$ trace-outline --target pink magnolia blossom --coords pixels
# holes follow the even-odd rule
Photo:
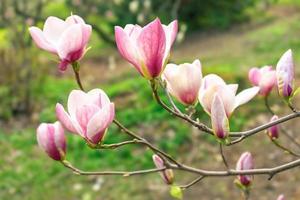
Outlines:
[[[236,166],[236,170],[250,170],[254,168],[254,162],[251,153],[247,152],[244,152],[239,159]],[[239,174],[238,179],[242,185],[247,186],[250,184],[253,178],[251,175],[240,175]]]
[[[277,200],[285,200],[285,196],[282,194],[278,196]]]
[[[277,83],[279,94],[284,97],[289,97],[292,95],[294,88],[294,63],[291,49],[290,49],[284,53],[278,62],[276,68]]]
[[[172,169],[167,169],[163,171],[162,170],[160,174],[162,178],[166,184],[172,184],[174,180],[174,175]],[[157,168],[161,168],[165,167],[164,162],[158,155],[154,154],[152,157],[154,163]]]
[[[66,129],[73,133],[78,134],[87,140],[90,144],[97,144],[101,142],[109,125],[110,125],[114,118],[115,111],[114,110],[114,104],[110,102],[110,101],[105,92],[99,89],[94,89],[86,93],[79,90],[73,90],[70,94],[68,98],[68,114],[65,110],[61,104],[57,103],[56,108],[56,115],[58,119],[63,125]]]
[[[255,86],[258,86],[260,89],[259,94],[266,96],[270,93],[272,89],[276,84],[276,71],[272,69],[272,66],[265,66],[261,68],[252,68],[250,69],[248,74],[250,82]]]
[[[198,96],[202,78],[201,64],[199,60],[195,60],[192,64],[188,63],[180,64],[181,65],[172,64],[168,64],[165,69],[163,73],[163,79],[165,79],[167,83],[167,89],[177,100],[186,105],[191,105],[195,103],[196,103]]]
[[[209,74],[202,79],[202,82],[201,87],[199,93],[199,100],[201,104],[205,111],[209,114],[211,114],[212,102],[215,95],[217,93],[222,102],[227,116],[229,118],[233,111],[239,106],[246,103],[254,97],[259,91],[259,87],[256,86],[251,88],[246,89],[236,95],[237,90],[238,88],[238,84],[226,84],[223,79],[218,76],[214,74]]]
[[[225,110],[223,103],[218,94],[215,94],[212,102],[211,113],[211,118],[212,128],[217,138],[223,139],[227,137],[229,132],[229,123]]]
[[[37,140],[39,145],[49,156],[50,157],[55,160],[63,160],[65,156],[66,152],[66,141],[63,128],[59,122],[54,122],[56,123],[44,123],[40,124],[36,131],[37,133]]]
[[[86,46],[89,40],[91,34],[92,28],[90,25],[86,24],[82,18],[76,15],[70,15],[65,21],[53,16],[48,17],[44,25],[43,30],[33,26],[29,28],[31,36],[38,47],[42,49],[52,53],[57,54],[60,60],[59,68],[61,71],[65,71],[68,65],[80,60],[86,51]]]
[[[268,128],[267,132],[269,137],[272,139],[277,139],[279,136],[279,126],[278,124],[273,126],[269,128]],[[278,120],[278,116],[276,115],[275,115],[271,118],[270,122]]]
[[[118,50],[122,56],[129,62],[139,71],[141,75],[148,79],[152,79],[159,76],[163,70],[165,65],[166,65],[171,47],[176,37],[178,28],[177,20],[171,22],[168,26],[161,24],[160,20],[157,17],[156,19],[144,27],[140,27],[139,25],[135,25],[129,24],[122,28],[118,26],[115,27],[115,38]]]

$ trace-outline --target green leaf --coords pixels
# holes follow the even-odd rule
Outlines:
[[[183,198],[182,189],[180,187],[176,186],[171,186],[170,191],[171,196],[178,199],[182,199]]]

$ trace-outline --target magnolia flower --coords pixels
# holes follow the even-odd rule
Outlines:
[[[228,119],[226,115],[225,109],[222,101],[218,95],[219,94],[215,94],[212,102],[211,113],[211,118],[212,128],[214,133],[218,138],[223,139],[227,137],[229,132],[229,123]]]
[[[39,145],[48,155],[50,157],[55,160],[63,160],[65,156],[66,152],[66,141],[63,128],[59,122],[54,122],[56,123],[44,123],[40,124],[36,131],[37,133],[37,140]]]
[[[282,194],[278,196],[277,200],[285,200],[285,196]]]
[[[292,53],[291,49],[290,49],[284,53],[278,62],[276,68],[277,83],[279,94],[284,97],[289,97],[292,95],[294,87],[294,65]]]
[[[174,41],[176,37],[177,31],[177,20],[171,22],[168,26],[161,24],[160,20],[157,17],[156,19],[144,27],[143,28],[138,25],[134,25],[130,24],[126,25],[124,29],[118,26],[115,27],[115,38],[118,50],[123,57],[134,66],[139,71],[141,75],[148,79],[152,79],[159,76],[163,70],[167,62],[169,56],[169,52]]]
[[[37,46],[42,49],[52,53],[57,54],[60,60],[59,67],[60,71],[65,71],[68,65],[80,60],[86,51],[86,46],[89,40],[91,33],[92,27],[86,24],[82,18],[76,15],[70,15],[65,21],[53,16],[48,17],[44,25],[43,30],[33,26],[29,28],[30,34]]]
[[[211,114],[212,104],[213,99],[216,93],[218,95],[222,102],[227,116],[229,118],[233,111],[239,106],[246,103],[254,97],[259,91],[259,87],[254,87],[244,90],[238,94],[236,95],[237,90],[238,88],[238,84],[226,84],[223,79],[218,76],[214,74],[209,74],[202,79],[201,87],[199,93],[199,100],[201,104],[205,111],[209,114]]]
[[[277,139],[279,136],[279,126],[278,124],[273,126],[269,128],[268,128],[267,132],[269,137],[272,139]],[[271,118],[270,122],[272,122],[278,120],[278,116],[276,115],[275,115]]]
[[[253,159],[251,153],[247,152],[246,152],[242,154],[238,161],[236,166],[236,170],[250,170],[254,168],[254,164]],[[239,175],[238,178],[239,181],[242,185],[247,186],[251,183],[253,177],[250,175]]]
[[[174,175],[172,169],[167,169],[165,170],[160,173],[162,178],[166,184],[172,184],[174,180]],[[154,163],[157,168],[161,168],[165,167],[164,162],[158,155],[154,154],[152,157]]]
[[[276,71],[272,69],[272,66],[265,66],[261,68],[252,68],[250,69],[248,74],[250,82],[255,86],[258,86],[260,89],[259,94],[266,96],[270,93],[272,89],[276,84]]]
[[[94,89],[86,93],[79,90],[73,90],[70,94],[68,98],[68,114],[65,110],[61,104],[57,103],[56,108],[56,115],[58,119],[63,125],[66,129],[73,133],[79,134],[91,144],[98,144],[103,138],[108,127],[111,123],[113,121],[115,112],[113,103],[111,103],[105,92],[99,89]]]
[[[186,105],[190,105],[194,104],[197,100],[202,78],[201,64],[199,60],[195,60],[192,64],[186,63],[178,65],[174,64],[168,64],[162,75],[164,80],[166,80],[167,84],[167,89],[177,100]]]

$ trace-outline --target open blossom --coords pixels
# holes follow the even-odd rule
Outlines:
[[[161,170],[160,174],[162,178],[166,184],[172,184],[174,180],[174,175],[172,169],[167,169],[162,171]],[[165,167],[164,162],[158,155],[154,154],[152,157],[154,163],[157,168],[161,168]]]
[[[252,68],[250,69],[248,74],[250,82],[255,86],[258,86],[260,89],[259,94],[266,96],[270,93],[272,89],[276,84],[276,71],[272,69],[272,66],[265,66],[261,68]]]
[[[254,97],[259,91],[259,87],[256,86],[248,89],[243,90],[243,91],[236,95],[237,90],[238,88],[238,84],[226,84],[222,78],[214,74],[209,74],[202,79],[201,87],[199,93],[199,100],[201,104],[205,111],[209,114],[211,114],[212,104],[213,99],[216,93],[218,95],[222,102],[227,116],[229,118],[233,111],[239,106],[246,103]]]
[[[44,123],[40,124],[36,131],[37,133],[37,140],[39,145],[49,156],[50,157],[55,160],[63,160],[65,156],[66,152],[66,141],[63,128],[59,122],[54,122],[56,123]]]
[[[225,109],[223,103],[217,93],[215,95],[212,102],[211,113],[211,118],[212,128],[214,133],[219,139],[223,139],[227,137],[229,132],[229,123],[228,119],[226,115]]]
[[[279,126],[278,124],[273,126],[269,128],[268,128],[267,132],[269,137],[272,139],[277,139],[279,136]],[[276,115],[275,115],[271,118],[270,122],[272,122],[278,120],[278,116]]]
[[[282,194],[278,196],[277,200],[285,200],[285,196]]]
[[[186,105],[190,105],[194,104],[197,100],[201,83],[202,77],[201,64],[199,60],[196,60],[192,63],[186,63],[178,65],[174,64],[167,64],[167,65],[162,75],[164,80],[166,80],[167,84],[167,89],[177,100]]]
[[[253,159],[251,153],[248,152],[244,152],[240,157],[238,161],[236,166],[236,170],[250,170],[254,168],[254,164]],[[253,178],[253,176],[249,175],[240,175],[239,174],[238,179],[242,185],[247,186],[250,184]]]
[[[292,95],[294,88],[294,63],[291,49],[290,49],[284,53],[278,62],[276,68],[277,83],[279,94],[284,97],[289,97]]]
[[[167,62],[169,55],[170,50],[173,43],[176,37],[178,28],[177,20],[171,22],[168,26],[161,24],[160,20],[157,17],[156,19],[144,27],[140,27],[139,25],[127,24],[124,28],[117,26],[115,28],[115,38],[118,50],[123,57],[134,66],[139,71],[141,75],[148,79],[152,79],[159,76],[162,72]]]
[[[56,108],[56,115],[58,119],[63,125],[69,131],[80,135],[92,144],[98,144],[103,138],[108,127],[111,123],[113,121],[115,112],[114,109],[114,105],[103,91],[99,89],[94,89],[86,93],[80,90],[73,90],[70,94],[68,98],[68,114],[65,110],[61,104],[57,103]]]
[[[51,16],[47,18],[44,25],[43,30],[33,26],[29,28],[30,34],[37,46],[42,49],[52,53],[57,54],[60,60],[59,68],[61,71],[65,71],[68,65],[80,60],[86,51],[86,46],[89,40],[91,34],[92,28],[90,25],[86,24],[82,18],[76,15],[70,15],[65,21],[56,17]]]

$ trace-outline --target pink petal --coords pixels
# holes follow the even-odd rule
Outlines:
[[[225,81],[222,78],[215,74],[209,74],[203,77],[201,86],[200,91],[200,96],[202,92],[211,86],[216,85],[226,85]]]
[[[68,25],[65,21],[60,19],[56,17],[51,16],[47,18],[44,25],[43,31],[46,39],[54,45],[55,44],[57,45],[62,34],[68,27]]]
[[[260,90],[260,94],[264,95],[268,95],[271,91],[272,89],[276,84],[276,72],[274,71],[268,71],[270,72],[266,72],[263,74],[259,83]]]
[[[129,35],[121,28],[121,27],[117,26],[115,28],[115,38],[118,50],[122,57],[135,66],[137,70],[141,73],[140,64],[139,60],[137,58],[137,51],[134,40],[130,39]]]
[[[249,70],[248,77],[250,81],[254,86],[258,86],[261,76],[260,70],[257,68],[252,68]]]
[[[238,93],[237,92],[238,86],[238,84],[228,84],[227,86],[231,89],[234,94]]]
[[[100,89],[94,89],[90,91],[87,94],[90,101],[94,103],[93,104],[97,105],[100,109],[101,108],[106,105],[110,103],[110,101],[108,97],[104,91]]]
[[[115,111],[114,110],[114,105],[115,104],[112,103],[108,104],[98,111],[90,120],[87,125],[87,138],[92,142],[96,144],[98,144],[101,140],[103,137],[106,130],[111,123],[114,118]]]
[[[87,129],[89,121],[91,120],[96,113],[100,111],[100,108],[94,105],[84,105],[82,106],[77,108],[76,113],[76,119],[81,128],[82,128],[84,137],[86,137]]]
[[[226,138],[229,132],[229,124],[228,120],[223,103],[219,96],[216,94],[215,93],[213,100],[211,108],[211,120],[212,126],[214,133],[218,138],[222,139]]]
[[[259,87],[251,87],[253,88],[249,88],[241,92],[236,96],[234,104],[234,109],[241,105],[246,103],[252,99],[259,91],[260,90]]]
[[[68,111],[71,118],[76,118],[76,110],[80,107],[84,105],[87,105],[92,104],[92,100],[88,98],[88,95],[84,92],[80,90],[72,90],[70,94],[69,93],[68,102]]]
[[[68,17],[67,17],[65,21],[68,25],[77,24],[85,24],[85,22],[80,16],[76,15],[72,15]]]
[[[161,23],[159,19],[158,18],[144,27],[138,37],[137,41],[137,45],[141,58],[140,58],[143,62],[141,67],[142,69],[143,75],[147,78],[153,78],[158,76],[162,72],[164,55],[165,55],[166,45],[166,37]]]
[[[61,104],[57,103],[56,106],[56,116],[58,119],[66,129],[73,133],[78,133],[78,132],[74,127],[73,123],[70,117],[66,111],[65,111],[63,106]]]
[[[58,148],[56,149],[63,150],[61,151],[66,152],[66,141],[64,133],[64,130],[60,122],[56,121],[53,125],[55,129],[54,139],[56,147]]]
[[[84,48],[87,44],[90,38],[92,31],[92,26],[88,25],[82,25],[82,46],[84,46]]]
[[[291,95],[293,90],[294,85],[294,64],[293,57],[291,49],[290,49],[284,53],[278,62],[276,68],[276,72],[278,89],[280,94],[286,97]]]
[[[52,53],[56,53],[56,49],[54,45],[48,42],[43,33],[39,28],[35,27],[30,27],[29,30],[30,34],[34,41],[37,46],[42,49],[48,51]]]
[[[82,32],[82,25],[80,24],[74,24],[69,27],[64,31],[59,40],[57,51],[59,56],[61,60],[65,60],[74,61],[75,58],[79,59],[81,56],[84,50],[85,46],[82,46],[83,37]]]
[[[163,24],[163,28],[166,36],[166,46],[167,54],[169,54],[169,52],[168,52],[171,48],[171,47],[174,42],[175,41],[178,30],[178,21],[176,20],[172,21],[168,26],[164,25]]]

